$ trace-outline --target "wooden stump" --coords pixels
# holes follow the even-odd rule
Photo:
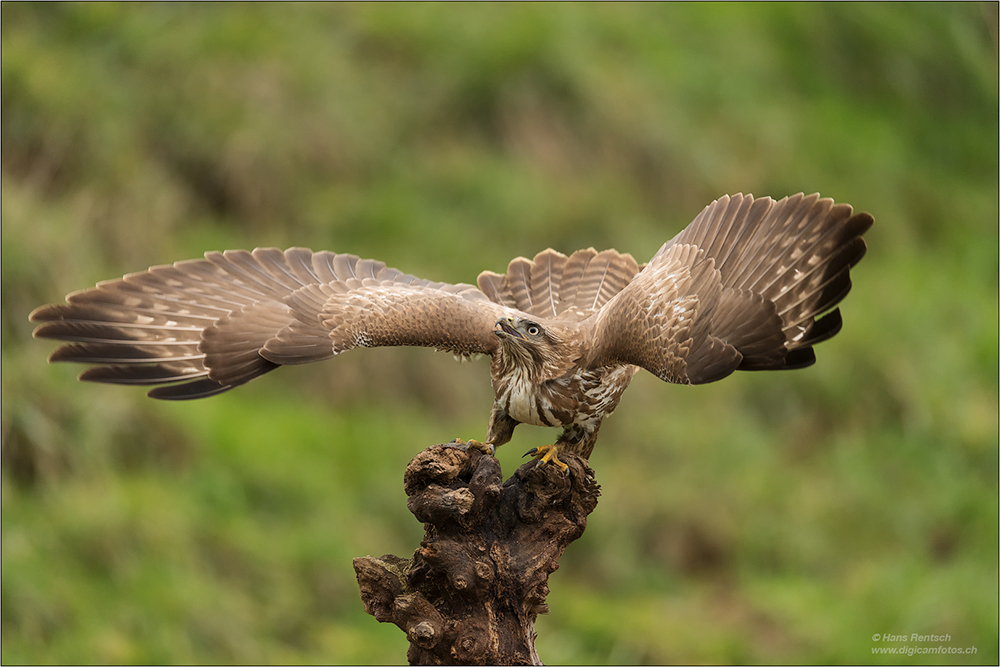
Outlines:
[[[355,558],[354,565],[366,611],[382,622],[393,622],[406,633],[411,645],[406,656],[411,664],[542,664],[534,648],[536,615],[546,612],[547,578],[558,566],[558,560],[567,545],[584,533],[588,514],[596,507],[599,488],[586,461],[573,455],[559,455],[570,468],[568,477],[554,465],[536,466],[534,460],[522,466],[504,484],[498,460],[478,449],[453,443],[429,447],[416,456],[407,467],[403,481],[410,511],[425,525],[425,537],[410,559],[393,556]]]

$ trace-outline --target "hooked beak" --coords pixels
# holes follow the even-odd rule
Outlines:
[[[505,318],[500,318],[495,324],[500,328],[493,331],[499,337],[512,337],[521,340],[525,340],[525,337],[513,327],[513,317],[509,317]]]

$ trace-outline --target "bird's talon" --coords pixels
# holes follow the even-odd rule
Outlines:
[[[494,456],[496,447],[491,443],[483,443],[473,439],[471,439],[465,443],[466,449],[476,449],[490,456]]]
[[[563,474],[569,476],[569,466],[561,461],[558,457],[558,447],[555,445],[544,445],[542,446],[533,448],[527,452],[524,456],[531,455],[535,458],[537,462],[535,467],[538,467],[546,463],[550,462],[558,466]]]

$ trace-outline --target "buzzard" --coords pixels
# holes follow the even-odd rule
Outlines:
[[[556,443],[531,450],[540,463],[551,461],[565,470],[558,451],[589,457],[603,419],[614,411],[634,374],[642,368],[671,383],[698,384],[720,380],[736,370],[776,370],[806,367],[816,361],[812,346],[837,334],[843,321],[836,306],[851,289],[849,269],[865,255],[864,235],[874,218],[824,197],[800,194],[779,200],[740,195],[722,197],[705,208],[686,229],[662,246],[645,266],[617,250],[580,250],[568,256],[551,249],[511,261],[505,274],[482,272],[477,286],[429,281],[354,255],[304,249],[209,252],[201,259],[154,267],[68,295],[66,304],[46,305],[31,312],[35,337],[67,341],[48,360],[89,363],[80,380],[133,385],[158,385],[147,394],[158,399],[195,399],[222,393],[283,365],[321,361],[353,348],[402,345],[431,347],[465,357],[488,354],[495,399],[484,444],[490,450],[509,441],[518,423],[564,428]]]

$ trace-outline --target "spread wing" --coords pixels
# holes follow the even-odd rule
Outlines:
[[[595,316],[595,366],[627,362],[643,367],[666,381],[694,385],[718,380],[737,370],[789,369],[807,366],[816,361],[812,346],[836,334],[842,325],[839,310],[833,309],[851,289],[849,269],[863,257],[867,248],[862,237],[874,221],[867,213],[852,215],[852,208],[815,195],[798,195],[775,202],[768,197],[754,200],[752,196],[726,196],[709,205],[686,229],[665,244],[629,284]]]
[[[204,259],[159,266],[68,295],[66,304],[44,306],[31,313],[30,320],[43,323],[33,332],[36,337],[69,341],[51,354],[50,361],[74,361],[93,365],[81,374],[80,380],[139,385],[162,385],[148,392],[151,397],[169,399],[199,398],[223,392],[283,365],[318,361],[359,346],[411,345],[432,347],[462,355],[491,354],[498,342],[492,331],[495,320],[508,312],[471,285],[429,282],[387,267],[384,263],[349,255],[295,248],[284,251],[262,247],[252,251],[208,252]]]

